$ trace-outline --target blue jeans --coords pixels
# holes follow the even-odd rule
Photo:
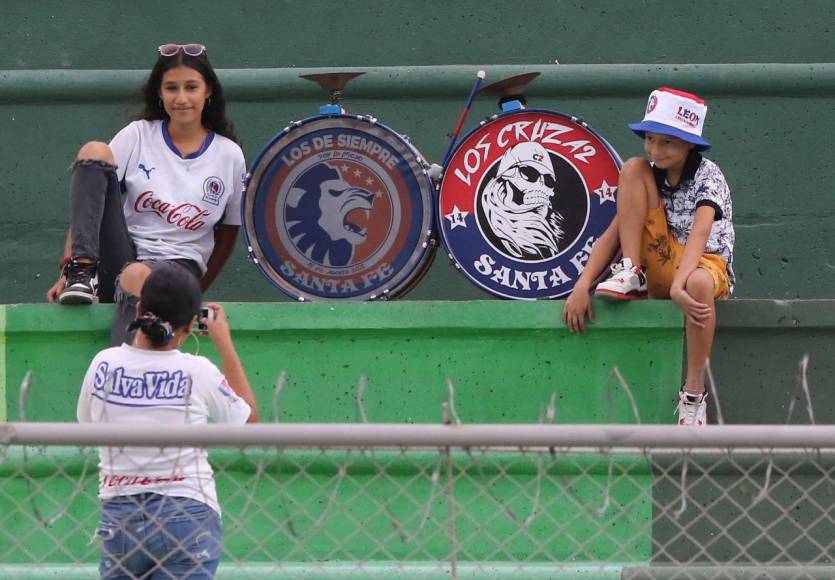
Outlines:
[[[146,493],[103,500],[100,526],[97,533],[102,542],[101,549],[100,574],[103,579],[130,579],[139,578],[155,580],[176,578],[213,579],[221,556],[223,541],[219,514],[207,505],[197,500]]]

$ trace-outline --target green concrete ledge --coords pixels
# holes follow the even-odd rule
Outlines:
[[[255,101],[294,100],[301,98],[321,98],[322,92],[319,86],[298,77],[303,74],[344,71],[365,71],[365,75],[350,83],[351,98],[390,99],[404,97],[459,97],[466,95],[479,67],[487,71],[488,82],[530,71],[539,71],[543,74],[528,90],[529,96],[644,96],[648,89],[663,81],[676,85],[697,86],[706,94],[749,97],[758,96],[828,96],[835,92],[835,63],[681,64],[540,64],[509,65],[460,65],[389,67],[248,69],[223,69],[217,71],[229,98],[234,101]],[[54,70],[0,70],[0,103],[117,102],[137,98],[137,88],[147,76],[146,70]]]
[[[567,331],[561,321],[562,301],[395,301],[391,302],[291,303],[223,303],[234,331],[348,330],[353,332],[371,330],[419,330],[423,329],[497,331],[542,330]],[[21,333],[39,333],[86,332],[110,328],[113,305],[63,307],[46,304],[18,304],[5,307],[5,334],[10,335]],[[595,303],[598,329],[683,328],[683,320],[675,305],[668,301],[648,301],[628,303]]]
[[[242,357],[265,408],[271,400],[277,374],[285,369],[289,378],[278,419],[288,421],[356,421],[355,397],[359,375],[368,376],[369,421],[437,421],[447,376],[461,388],[465,422],[536,422],[536,410],[555,390],[564,395],[562,422],[573,416],[575,422],[632,420],[632,412],[592,413],[580,393],[589,388],[607,402],[611,370],[617,365],[636,390],[642,422],[668,421],[669,390],[680,386],[683,318],[672,302],[596,303],[597,323],[586,335],[572,336],[560,320],[563,301],[403,301],[364,303],[225,303]],[[798,363],[805,354],[810,355],[809,378],[819,422],[835,422],[835,398],[819,388],[835,370],[831,355],[835,334],[835,300],[734,300],[718,303],[718,325],[712,361],[728,423],[781,423],[786,421],[786,405],[797,389]],[[106,344],[113,306],[70,307],[42,304],[0,305],[0,392],[12,419],[17,417],[17,389],[25,371],[35,371],[31,420],[71,420],[77,386],[91,356]],[[316,403],[316,395],[334,398],[327,411]],[[199,346],[205,355],[216,357],[205,336]],[[190,339],[184,349],[192,353],[199,347]],[[513,394],[523,398],[507,409]],[[753,396],[762,402],[754,407],[747,403]],[[54,391],[51,399],[46,396],[46,385]],[[795,421],[804,419],[796,410]]]
[[[791,328],[830,329],[835,328],[835,300],[829,299],[805,300],[744,299],[736,299],[717,303],[717,326],[719,331],[735,329],[786,329]]]
[[[319,330],[339,328],[354,330],[395,329],[441,329],[502,331],[507,330],[566,330],[560,320],[563,301],[542,301],[536,302],[487,300],[483,301],[408,301],[357,303],[224,303],[235,331],[286,330]],[[717,303],[717,326],[720,330],[741,329],[835,328],[835,299],[806,300],[734,299]],[[109,328],[113,305],[98,305],[90,307],[62,307],[45,304],[0,305],[0,342],[5,334],[40,332],[82,332]],[[680,311],[669,301],[614,303],[594,301],[598,320],[595,329],[684,328]]]
[[[502,331],[507,330],[566,330],[560,321],[563,301],[526,302],[522,301],[398,301],[363,303],[224,303],[235,331],[348,329],[353,330],[396,329],[440,329]],[[835,300],[820,299],[814,300],[735,299],[717,303],[717,326],[719,330],[742,329],[835,328]],[[55,305],[39,304],[0,305],[0,341],[7,334],[38,332],[82,332],[109,328],[113,305],[62,308]],[[594,328],[608,329],[621,328],[683,328],[683,321],[680,313],[673,303],[666,301],[612,303],[595,301],[598,321]]]
[[[225,303],[240,354],[261,405],[263,419],[296,422],[352,422],[358,420],[357,389],[361,375],[368,379],[365,399],[369,422],[439,422],[449,379],[455,385],[457,409],[463,422],[535,423],[553,393],[559,396],[559,422],[634,422],[635,414],[627,396],[611,377],[617,367],[631,385],[642,422],[670,422],[667,392],[680,386],[683,319],[675,305],[667,301],[596,305],[597,322],[591,331],[581,336],[572,335],[561,321],[562,301],[492,301],[443,302],[402,301],[363,303]],[[113,305],[66,307],[44,304],[26,304],[1,307],[5,320],[5,365],[0,376],[7,389],[6,406],[10,419],[18,416],[18,386],[27,370],[33,371],[31,395],[27,405],[27,421],[72,421],[79,386],[92,355],[107,345]],[[182,350],[219,360],[208,337],[184,342]],[[278,405],[272,405],[278,375],[286,372],[287,382]]]
[[[787,422],[804,424],[809,422],[800,385],[802,361],[806,360],[806,378],[811,394],[815,421],[822,424],[835,424],[835,395],[830,388],[835,367],[835,299],[805,300],[746,300],[730,300],[717,305],[717,330],[711,361],[714,374],[718,383],[725,422],[736,424],[778,424]],[[796,404],[793,414],[789,419],[788,410],[793,399]]]

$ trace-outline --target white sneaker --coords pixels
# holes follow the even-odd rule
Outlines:
[[[693,426],[702,427],[707,424],[707,402],[708,396],[706,392],[696,395],[688,393],[683,389],[679,391],[677,408],[678,420],[678,425],[683,426]]]
[[[647,298],[647,285],[646,276],[642,267],[633,265],[629,258],[625,258],[611,266],[612,273],[609,278],[602,282],[596,287],[594,295],[599,298],[609,300],[639,300]]]

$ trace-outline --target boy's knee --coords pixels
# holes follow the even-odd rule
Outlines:
[[[143,285],[151,270],[147,265],[140,262],[134,262],[127,265],[122,271],[119,276],[118,283],[121,288],[124,292],[135,296],[139,296]]]
[[[115,159],[112,151],[107,143],[96,141],[91,141],[86,143],[80,148],[76,159],[79,161],[100,161],[115,166]]]
[[[712,276],[709,272],[702,268],[696,268],[690,275],[686,281],[685,288],[686,292],[693,297],[705,302],[712,300],[714,293],[714,281]]]
[[[652,169],[649,163],[645,158],[639,157],[631,157],[623,165],[621,169],[621,176],[637,176],[642,177],[648,175],[652,176]]]

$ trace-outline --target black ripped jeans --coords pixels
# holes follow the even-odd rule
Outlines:
[[[98,288],[99,302],[117,304],[111,333],[110,344],[116,346],[124,342],[132,343],[133,333],[127,331],[128,324],[134,320],[139,297],[125,292],[118,283],[118,276],[126,265],[136,260],[136,249],[127,227],[122,207],[123,198],[115,167],[105,162],[97,160],[79,160],[73,166],[70,190],[71,196],[72,257],[87,257],[97,262]],[[165,260],[178,264],[193,274],[199,280],[202,274],[198,266],[194,261],[186,259]],[[153,269],[153,263],[147,263]]]

